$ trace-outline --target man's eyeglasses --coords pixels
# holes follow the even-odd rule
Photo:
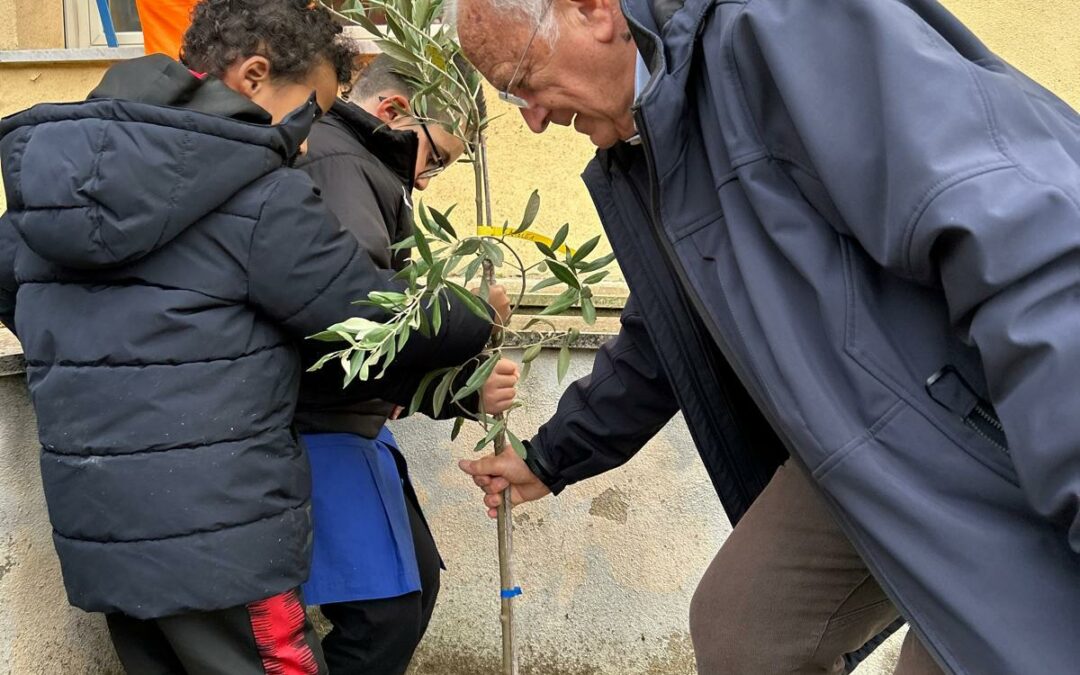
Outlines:
[[[416,177],[419,179],[430,179],[442,173],[447,167],[446,163],[441,156],[426,123],[420,122],[419,124],[428,142],[430,150],[430,157],[429,166]],[[434,162],[434,166],[430,165]]]
[[[535,39],[554,0],[548,0],[532,33],[505,89],[498,92],[498,98],[519,108],[525,109],[529,108],[529,104],[524,98],[510,93],[517,82],[518,75],[531,46]]]

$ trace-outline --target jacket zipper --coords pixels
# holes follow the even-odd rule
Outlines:
[[[984,402],[979,401],[975,406],[970,414],[964,418],[964,423],[974,430],[1003,453],[1009,454],[1008,448],[1000,441],[1004,436],[1004,428],[996,416],[986,408]]]
[[[960,419],[966,427],[967,426],[1000,451],[1008,455],[1009,451],[1003,427],[990,404],[976,392],[954,366],[947,365],[933,374],[926,382],[926,391],[933,400]]]
[[[692,285],[684,269],[676,261],[678,257],[673,246],[662,230],[662,220],[659,208],[659,180],[652,152],[651,137],[640,108],[635,106],[633,113],[649,175],[650,189],[649,213],[654,224],[649,230],[668,263],[668,267],[674,272],[685,297],[699,317],[710,336],[777,436],[787,449],[789,456],[795,456],[789,440],[785,438],[770,406],[762,405],[765,399],[757,388],[757,382],[748,376],[748,371],[736,357],[732,349]],[[736,480],[748,499],[751,493],[737,475]],[[732,316],[725,297],[721,294],[717,300],[723,303],[727,315]]]

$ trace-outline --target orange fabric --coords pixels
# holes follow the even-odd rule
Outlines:
[[[178,60],[183,35],[190,24],[190,13],[199,0],[136,0],[136,6],[139,16],[144,38],[144,48],[146,54],[161,53]]]

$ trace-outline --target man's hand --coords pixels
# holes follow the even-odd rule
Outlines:
[[[496,323],[500,326],[505,326],[508,324],[512,310],[510,298],[504,286],[496,284],[490,286],[489,291],[488,304],[496,311]],[[473,288],[472,293],[479,296],[479,289]]]
[[[524,461],[508,445],[500,455],[491,454],[478,460],[461,460],[458,466],[466,473],[472,476],[474,483],[485,492],[484,503],[491,518],[497,518],[497,509],[502,503],[502,491],[510,486],[512,506],[542,498],[550,493],[549,488],[532,473]]]
[[[520,377],[518,365],[513,361],[505,358],[499,360],[494,370],[481,389],[481,397],[482,411],[487,414],[494,415],[504,412],[512,406],[516,397],[516,385]]]

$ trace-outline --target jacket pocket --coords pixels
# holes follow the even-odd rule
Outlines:
[[[948,365],[928,377],[925,387],[930,397],[941,406],[958,416],[965,425],[973,430],[996,449],[1005,454],[1009,454],[1006,437],[1002,426],[991,404],[979,396],[954,367]]]

